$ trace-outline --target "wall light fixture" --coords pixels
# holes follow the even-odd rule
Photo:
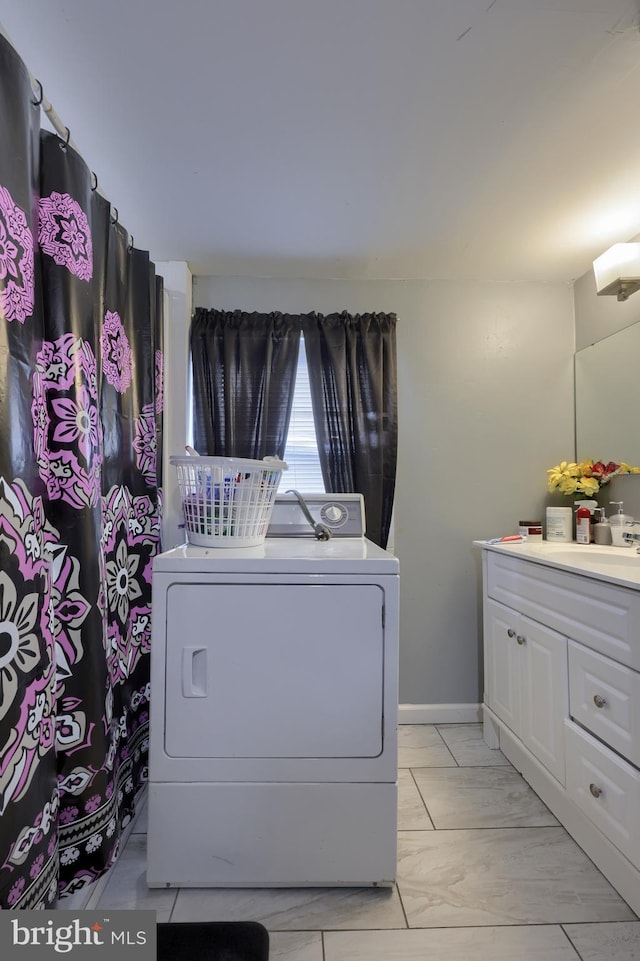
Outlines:
[[[616,243],[593,262],[597,295],[616,295],[619,301],[625,301],[632,294],[640,289],[640,243]]]

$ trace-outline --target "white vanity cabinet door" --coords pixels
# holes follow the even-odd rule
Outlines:
[[[564,636],[497,602],[487,598],[485,606],[485,642],[491,647],[487,659],[489,675],[487,686],[487,700],[490,708],[522,741],[555,778],[563,784],[565,779],[564,736],[563,724],[568,712],[567,643]]]
[[[486,696],[488,705],[503,722],[516,734],[520,735],[521,719],[520,676],[520,658],[516,639],[521,616],[510,608],[491,600],[486,600],[484,612],[484,631],[487,660]]]
[[[519,637],[523,640],[520,647],[522,657],[521,668],[521,687],[522,705],[521,736],[524,743],[560,783],[565,784],[564,721],[568,714],[569,707],[568,698],[567,639],[551,629],[523,616]]]

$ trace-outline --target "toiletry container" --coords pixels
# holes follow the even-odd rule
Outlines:
[[[630,531],[635,519],[630,515],[623,513],[623,501],[616,502],[612,501],[610,503],[617,506],[618,510],[617,513],[611,515],[610,522],[613,546],[622,547],[631,547],[633,543],[623,540],[623,533],[625,530]]]
[[[581,499],[574,502],[574,506],[576,509],[576,539],[581,543],[592,543],[594,539],[595,512],[598,507],[597,501],[590,499]],[[589,517],[583,514],[579,518],[578,513],[580,509],[589,511]],[[585,530],[588,528],[589,537],[586,541],[582,539],[585,535]],[[579,520],[581,528],[580,537],[578,537],[578,524]]]
[[[576,541],[581,544],[589,544],[591,541],[591,530],[592,526],[591,519],[591,511],[589,507],[582,505],[576,509]]]
[[[571,542],[573,539],[572,529],[573,525],[572,507],[546,507],[546,540],[552,542]]]
[[[597,545],[607,546],[612,544],[612,535],[610,522],[605,513],[605,509],[600,507],[595,509],[595,514],[600,516],[596,517],[596,521],[593,527],[594,543]]]
[[[524,537],[530,542],[542,542],[542,521],[520,520],[519,523],[519,534]]]

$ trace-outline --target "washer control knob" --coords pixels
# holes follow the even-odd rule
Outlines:
[[[327,526],[334,528],[340,527],[345,524],[348,518],[348,513],[346,508],[341,504],[335,502],[331,502],[322,506],[320,513],[321,519]]]

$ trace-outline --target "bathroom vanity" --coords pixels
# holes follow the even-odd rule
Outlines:
[[[531,543],[497,545],[475,542],[482,548],[484,661],[484,737],[491,748],[498,746],[636,913],[640,911],[640,556],[632,549],[573,544]]]

